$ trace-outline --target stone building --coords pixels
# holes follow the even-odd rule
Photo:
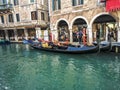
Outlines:
[[[79,30],[83,30],[84,27],[85,29],[85,38],[86,42],[91,44],[94,41],[96,41],[97,36],[97,32],[98,30],[100,34],[99,35],[101,41],[107,41],[109,40],[108,36],[110,32],[114,31],[115,37],[113,41],[116,42],[117,40],[117,29],[116,31],[117,25],[117,18],[112,14],[106,11],[105,4],[104,0],[49,0],[50,25],[50,27],[52,34],[52,39],[54,40],[65,41],[66,39],[66,38],[70,40],[70,42],[77,42],[76,37],[77,39],[76,34]]]
[[[49,24],[48,9],[48,1],[46,0],[0,0],[0,38],[3,39],[7,39],[11,41],[19,41],[23,39],[24,38],[29,39],[33,39],[34,37],[43,38],[44,38],[47,28]]]
[[[120,0],[114,0],[116,1],[112,0],[106,0],[106,11],[110,13],[110,14],[116,18],[117,26],[117,41],[120,42]]]

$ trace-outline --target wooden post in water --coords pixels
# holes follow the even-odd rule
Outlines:
[[[116,45],[115,50],[115,52],[118,53],[118,47]]]

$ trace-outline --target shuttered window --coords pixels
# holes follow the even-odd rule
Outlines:
[[[45,20],[45,16],[44,12],[41,12],[41,20]]]
[[[30,2],[34,2],[34,0],[30,0]]]
[[[84,4],[84,0],[72,0],[72,6],[75,6]]]
[[[18,0],[14,0],[14,5],[16,5],[14,6],[19,5],[19,1]]]
[[[4,23],[4,16],[1,16],[1,23]]]
[[[52,0],[52,7],[53,11],[56,10],[62,9],[61,8],[61,0]]]
[[[13,15],[14,14],[10,14],[8,15],[9,21],[10,22],[14,22]]]
[[[19,14],[16,14],[16,19],[18,23],[20,21],[20,17]]]
[[[31,19],[33,20],[37,20],[37,11],[32,11],[31,14]]]

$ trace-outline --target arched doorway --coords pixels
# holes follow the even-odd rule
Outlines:
[[[58,24],[58,28],[57,26],[58,32],[58,40],[61,41],[66,41],[67,38],[69,40],[70,39],[70,35],[67,22],[63,20],[61,20]]]
[[[110,37],[111,35],[111,39],[113,42],[117,41],[117,29],[116,20],[114,19],[115,18],[110,15],[106,14],[103,14],[99,16],[93,21],[92,27],[93,37],[93,41],[97,41],[97,38],[100,38],[100,41],[110,41]]]
[[[76,18],[78,19],[74,20],[72,28],[73,42],[78,42],[79,40],[78,34],[81,30],[83,32],[84,36],[84,38],[82,39],[82,43],[83,41],[85,45],[87,41],[87,32],[86,27],[87,29],[87,24],[85,20],[81,18]]]
[[[8,30],[8,36],[10,41],[15,41],[15,39],[14,30],[10,29],[12,30]]]
[[[4,30],[0,30],[0,39],[5,39],[5,31]]]

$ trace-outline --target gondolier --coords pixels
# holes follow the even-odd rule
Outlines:
[[[81,46],[82,43],[82,38],[83,34],[82,30],[79,30],[79,32],[77,34],[78,41]]]

